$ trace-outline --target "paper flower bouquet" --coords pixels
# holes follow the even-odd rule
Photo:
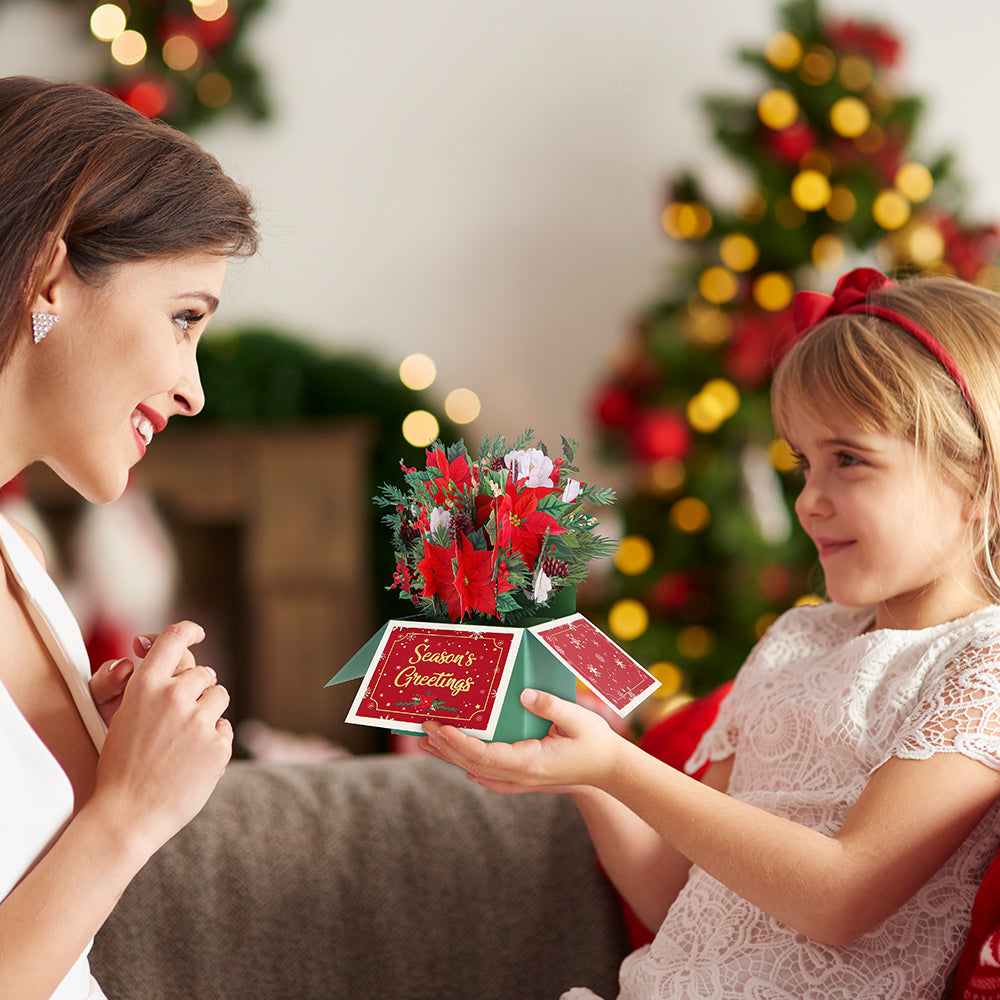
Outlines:
[[[425,719],[438,719],[485,739],[510,741],[544,735],[549,725],[520,707],[519,691],[531,686],[573,700],[580,679],[621,716],[626,714],[658,686],[658,681],[574,609],[576,588],[586,577],[589,563],[613,552],[613,543],[593,532],[598,522],[587,506],[613,503],[614,491],[587,486],[575,477],[575,442],[563,438],[562,456],[553,460],[528,430],[509,449],[501,436],[485,440],[475,460],[461,442],[447,448],[437,441],[427,451],[425,469],[403,467],[405,489],[385,484],[374,501],[385,509],[397,563],[392,586],[409,605],[409,616],[386,623],[328,684],[362,679],[346,720],[405,733],[419,733]]]
[[[462,441],[447,448],[437,441],[427,452],[426,469],[403,468],[406,491],[386,484],[374,501],[389,510],[383,521],[390,527],[397,566],[392,585],[424,617],[509,623],[543,614],[555,589],[574,588],[586,578],[590,561],[612,554],[615,544],[593,532],[597,521],[585,506],[612,504],[614,491],[587,486],[574,477],[576,442],[562,438],[562,457],[550,459],[544,446],[533,443],[530,429],[509,450],[503,437],[484,440],[478,460],[472,459]]]

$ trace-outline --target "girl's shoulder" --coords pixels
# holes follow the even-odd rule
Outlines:
[[[806,641],[814,651],[832,648],[857,639],[864,639],[868,646],[884,642],[902,647],[917,646],[942,640],[953,649],[969,645],[1000,645],[1000,605],[987,605],[961,618],[920,629],[872,629],[873,611],[869,607],[851,608],[832,603],[795,606],[780,616],[766,633],[762,644],[775,645]]]
[[[821,652],[838,647],[862,634],[871,622],[873,617],[871,608],[849,608],[833,603],[796,605],[782,614],[766,632],[759,645],[771,655],[783,659],[782,652],[792,655],[801,655]]]

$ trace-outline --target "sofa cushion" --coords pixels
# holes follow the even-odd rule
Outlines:
[[[580,983],[612,995],[629,944],[613,893],[595,867],[589,838],[569,796],[501,796],[470,782],[461,771],[428,758],[369,757],[324,764],[233,764],[199,817],[159,851],[132,883],[96,940],[91,959],[95,975],[110,998],[209,1000],[330,1000],[404,996],[412,1000],[553,996]]]

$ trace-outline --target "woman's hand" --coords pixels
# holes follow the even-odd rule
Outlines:
[[[429,720],[424,726],[426,734],[420,745],[436,757],[461,767],[475,781],[496,791],[508,793],[531,791],[566,792],[579,785],[601,786],[617,765],[617,750],[623,741],[598,714],[544,692],[527,689],[521,695],[521,704],[534,714],[553,723],[546,737],[512,743],[486,743],[455,728]]]
[[[111,810],[113,820],[126,825],[151,854],[199,812],[221,776],[231,756],[232,726],[222,715],[229,703],[228,691],[217,683],[214,670],[196,664],[189,647],[203,640],[204,631],[191,621],[170,625],[152,641],[143,661],[134,667],[112,719],[98,764],[97,785],[92,801]]]
[[[91,677],[89,683],[91,695],[106,725],[110,725],[112,718],[119,707],[128,681],[134,670],[134,662],[126,657],[115,660],[105,661]],[[157,636],[156,634],[140,634],[133,638],[133,651],[138,658],[144,658],[150,650]],[[185,650],[175,668],[175,673],[188,669],[197,665],[194,657],[190,650]]]
[[[89,683],[91,695],[106,725],[110,725],[111,721],[118,709],[128,681],[135,666],[129,658],[121,658],[116,660],[105,661],[91,677]]]

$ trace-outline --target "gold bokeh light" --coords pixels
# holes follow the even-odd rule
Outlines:
[[[142,34],[132,29],[126,29],[117,35],[111,42],[111,53],[114,59],[121,64],[127,66],[136,65],[144,59],[147,51],[147,43]]]
[[[414,447],[428,447],[439,435],[440,427],[437,418],[427,410],[415,410],[408,414],[402,424],[402,433],[405,440]]]
[[[416,391],[428,388],[434,381],[437,375],[436,366],[432,359],[427,355],[422,353],[413,353],[404,358],[399,367],[399,379],[406,387]]]
[[[765,126],[773,130],[779,131],[785,129],[794,124],[799,114],[798,104],[794,96],[788,91],[783,88],[772,88],[767,91],[759,98],[757,106],[758,115]]]
[[[481,403],[477,394],[468,388],[457,388],[448,394],[444,403],[446,415],[457,424],[467,424],[473,422],[479,415],[481,411]]]
[[[105,42],[110,42],[126,29],[127,21],[125,11],[116,4],[106,3],[96,7],[91,15],[90,24],[90,29],[95,38]]]

